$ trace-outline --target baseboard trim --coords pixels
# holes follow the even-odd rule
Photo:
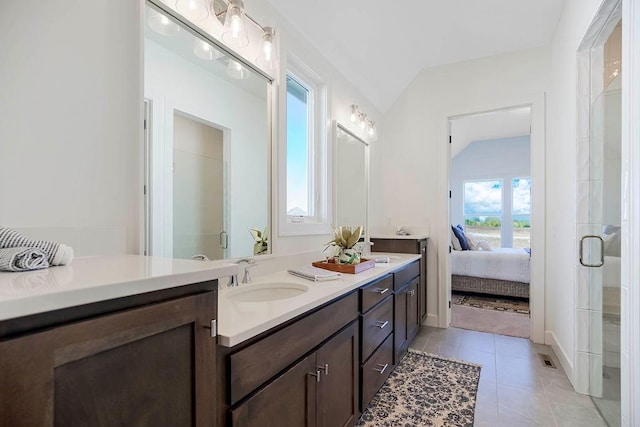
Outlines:
[[[427,314],[425,321],[423,321],[422,325],[434,327],[439,327],[439,317],[436,315],[431,314]]]
[[[551,346],[555,354],[563,368],[569,380],[575,389],[574,377],[574,373],[573,362],[571,361],[562,347],[559,343],[555,335],[552,331],[545,331],[545,344]]]

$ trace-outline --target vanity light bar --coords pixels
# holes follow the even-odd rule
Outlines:
[[[248,68],[264,78],[271,83],[275,79],[263,71],[258,67],[244,58],[239,56],[231,49],[208,33],[195,26],[187,19],[165,4],[160,0],[146,0],[146,3],[153,9],[179,24],[193,35],[201,39],[225,54],[225,55],[239,63],[243,66]]]
[[[359,127],[361,131],[366,132],[366,134],[370,139],[375,140],[377,139],[377,132],[374,121],[369,119],[365,113],[361,112],[356,104],[352,104],[351,107],[350,122],[354,124],[359,123]]]

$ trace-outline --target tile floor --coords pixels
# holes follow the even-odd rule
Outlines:
[[[533,343],[526,339],[453,328],[444,329],[423,326],[420,332],[411,345],[411,348],[431,353],[476,363],[482,365],[475,415],[475,427],[577,426],[575,427],[606,426],[589,397],[575,393],[551,347]],[[558,369],[544,367],[537,353],[543,353],[551,356]]]

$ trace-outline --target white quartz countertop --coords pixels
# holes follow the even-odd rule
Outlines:
[[[236,274],[239,270],[239,265],[223,262],[219,263],[132,255],[75,258],[69,265],[28,272],[0,272],[0,320],[4,320],[95,302],[138,294],[206,281]]]
[[[377,234],[373,234],[369,237],[372,239],[398,239],[417,240],[421,240],[429,238],[429,234],[417,234],[401,235],[397,235],[393,233],[379,233]],[[375,246],[371,249],[375,250]]]
[[[375,267],[357,274],[344,274],[337,280],[315,282],[296,277],[284,271],[274,273],[254,278],[252,283],[231,287],[223,286],[219,293],[218,306],[218,343],[227,347],[232,347],[267,330],[351,291],[365,284],[420,258],[419,254],[391,254],[375,253],[373,258],[388,256],[391,263],[377,264]],[[253,286],[262,286],[269,283],[279,283],[294,287],[304,286],[309,288],[303,294],[289,298],[272,301],[248,302],[238,301],[234,296]]]

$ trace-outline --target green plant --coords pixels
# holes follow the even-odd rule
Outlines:
[[[339,247],[343,249],[352,249],[359,240],[361,236],[362,232],[362,226],[357,227],[352,233],[350,228],[341,226],[334,229],[333,241],[328,242],[327,247],[331,246],[335,246]]]
[[[268,239],[267,228],[262,232],[256,228],[253,228],[249,230],[255,242],[253,249],[254,255],[258,255],[267,253],[268,249]]]

